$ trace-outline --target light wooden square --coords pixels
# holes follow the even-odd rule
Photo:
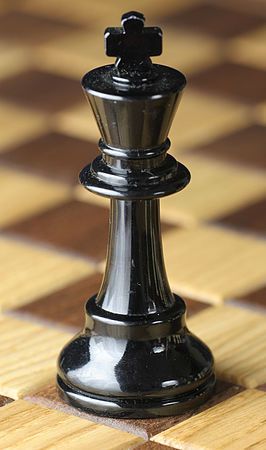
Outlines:
[[[95,147],[100,138],[100,133],[97,126],[90,106],[84,98],[83,104],[77,107],[72,108],[55,115],[53,125],[56,130],[65,134],[79,138],[95,141]],[[99,153],[100,156],[100,150]]]
[[[240,36],[230,42],[228,49],[228,55],[233,61],[242,63],[247,65],[252,66],[263,69],[266,69],[266,26],[256,29],[256,30]]]
[[[263,240],[227,229],[211,226],[199,226],[192,229],[168,231],[164,237],[164,245],[167,271],[171,285],[177,293],[201,300],[216,304],[222,303],[226,299],[230,299],[256,289],[265,284],[266,276],[266,244]]]
[[[26,140],[36,137],[47,129],[47,120],[44,115],[34,111],[30,111],[2,101],[0,103],[0,125],[1,131],[0,152],[9,150],[10,147],[16,144],[20,144]]]
[[[162,15],[171,14],[171,11],[175,12],[190,8],[194,4],[200,0],[179,0],[177,3],[176,0],[164,0],[164,2],[156,2],[156,6],[149,0],[134,0],[134,8],[131,0],[120,0],[116,2],[97,2],[86,0],[80,0],[74,3],[63,0],[57,0],[57,2],[50,0],[25,0],[22,5],[17,5],[23,10],[48,17],[65,19],[99,29],[103,32],[106,27],[115,27],[120,26],[120,19],[122,14],[128,11],[141,11],[146,17],[147,22],[146,26],[161,25],[151,21],[159,20]]]
[[[194,72],[218,63],[221,59],[222,55],[219,42],[214,39],[210,39],[201,34],[191,32],[191,31],[180,30],[165,26],[163,36],[163,51],[161,56],[157,58],[153,58],[153,62],[173,67],[181,71],[186,75],[190,75]]]
[[[208,308],[188,319],[188,325],[189,329],[203,340],[211,349],[214,355],[216,368],[217,377],[226,381],[242,385],[248,388],[254,388],[266,382],[266,365],[265,361],[266,349],[266,321],[263,315],[238,307],[222,306]]]
[[[250,121],[250,111],[245,106],[239,105],[234,102],[229,101],[204,94],[192,89],[188,86],[185,90],[178,109],[175,116],[170,132],[170,138],[172,145],[170,152],[177,155],[182,151],[211,140],[221,135],[243,127]]]
[[[1,193],[0,202],[0,208],[1,212],[0,221],[0,226],[6,226],[30,216],[62,202],[70,198],[71,192],[69,187],[57,182],[51,181],[44,178],[8,168],[0,168],[0,189]]]
[[[0,64],[0,80],[19,73],[30,66],[31,62],[32,55],[30,51],[25,47],[23,47],[2,41],[0,44],[0,51],[1,55]]]
[[[104,51],[103,30],[96,35],[95,30],[87,30],[83,31],[80,31],[46,44],[42,45],[38,50],[38,54],[35,54],[35,63],[41,70],[47,70],[76,79],[78,83],[83,75],[90,70],[96,67],[111,63],[113,60],[106,56]],[[80,88],[81,96],[82,101],[82,91]]]
[[[266,393],[254,390],[247,390],[229,399],[166,430],[152,438],[153,441],[181,450],[237,450],[254,449],[261,450],[265,449],[265,439],[266,427],[265,423],[266,397]]]
[[[46,327],[11,318],[4,317],[0,317],[1,342],[0,351],[0,359],[5,362],[0,366],[0,394],[16,399],[36,390],[47,383],[52,381],[55,377],[56,369],[56,360],[61,349],[67,342],[71,338],[71,334],[60,330]]]
[[[0,309],[9,309],[24,304],[80,279],[83,277],[92,273],[94,269],[91,264],[84,259],[70,255],[66,255],[41,246],[27,244],[14,239],[1,237],[0,240],[0,261],[1,273],[0,296]]]
[[[110,199],[107,198],[96,194],[87,190],[81,185],[80,185],[76,187],[74,191],[74,195],[77,200],[95,204],[103,207],[110,208]]]
[[[192,176],[191,182],[183,191],[171,196],[162,199],[162,216],[166,221],[170,221],[174,223],[181,223],[190,226],[202,221],[213,220],[230,213],[248,204],[260,199],[266,195],[266,178],[261,174],[256,171],[249,170],[225,163],[209,159],[196,156],[188,157],[186,153],[180,159],[188,168],[191,172]]]
[[[97,424],[80,418],[50,409],[31,404],[23,400],[18,400],[1,409],[0,414],[0,418],[1,422],[0,427],[1,445],[6,449],[33,450],[45,450],[49,449],[58,450],[80,450],[84,449],[103,450],[121,450],[130,449],[144,441],[137,436],[102,425]]]

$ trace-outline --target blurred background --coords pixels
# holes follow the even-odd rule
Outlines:
[[[107,242],[108,222],[108,202],[83,190],[78,182],[78,172],[98,154],[97,144],[99,133],[80,86],[80,79],[84,73],[96,66],[113,62],[104,55],[103,32],[107,26],[119,26],[121,14],[132,9],[145,13],[147,26],[159,25],[164,31],[164,53],[153,61],[174,67],[185,73],[188,83],[170,133],[171,153],[192,171],[192,181],[185,191],[162,200],[162,226],[167,266],[171,284],[177,292],[195,300],[215,304],[225,301],[246,302],[249,306],[261,308],[265,302],[266,290],[265,257],[266,201],[265,197],[266,133],[266,65],[265,30],[266,2],[262,0],[189,0],[139,1],[41,0],[0,0],[0,118],[1,128],[0,151],[0,229],[2,238],[0,252],[4,269],[1,303],[4,309],[24,307],[40,298],[69,286],[90,271],[78,267],[76,273],[70,263],[62,275],[64,263],[59,256],[66,256],[73,261],[86,261],[95,275],[90,285],[95,292],[100,282]],[[41,258],[31,256],[29,248],[50,249],[59,259],[46,266]],[[88,288],[87,281],[76,295],[86,299]],[[62,299],[66,300],[68,294],[65,290]]]

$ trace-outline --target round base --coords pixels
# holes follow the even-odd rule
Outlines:
[[[163,398],[149,397],[137,398],[123,398],[95,395],[78,389],[66,384],[59,375],[57,377],[57,383],[61,397],[70,405],[81,409],[93,414],[116,418],[151,418],[163,416],[168,416],[182,414],[193,408],[197,407],[205,402],[212,394],[215,384],[215,376],[212,372],[208,379],[194,390],[178,395],[171,397],[171,391],[168,391],[168,395]]]

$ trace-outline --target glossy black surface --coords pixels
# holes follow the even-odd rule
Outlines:
[[[209,351],[200,341],[187,331],[163,338],[138,341],[126,339],[120,339],[104,336],[88,336],[85,332],[78,335],[62,353],[58,379],[59,389],[65,400],[72,405],[100,415],[115,417],[137,418],[154,417],[179,414],[197,406],[209,398],[212,392],[215,382]]]
[[[134,78],[134,82],[143,84],[144,81],[154,79],[156,76],[150,57],[160,55],[162,51],[162,32],[160,28],[156,27],[144,27],[145,18],[142,13],[132,11],[122,15],[121,22],[122,28],[115,27],[106,29],[105,34],[105,47],[107,56],[117,56],[117,60],[115,66],[115,70],[112,77],[114,81],[121,83],[130,83]]]
[[[175,301],[170,289],[166,276],[162,252],[159,216],[159,200],[122,201],[112,200],[110,220],[111,224],[109,239],[107,262],[103,283],[97,298],[97,305],[105,310],[113,313],[129,315],[146,315],[166,311],[174,305]]]
[[[156,147],[162,145],[166,139],[174,116],[181,98],[181,91],[162,93],[158,95],[152,95],[154,85],[150,86],[151,92],[151,96],[146,92],[137,98],[131,96],[130,89],[121,96],[121,93],[105,95],[101,92],[93,91],[91,85],[91,81],[88,76],[83,82],[88,82],[84,86],[84,90],[92,109],[104,142],[109,146],[115,148],[121,148],[126,150],[135,149],[143,149]]]
[[[187,329],[185,318],[186,307],[182,299],[171,292],[165,271],[161,239],[159,211],[159,198],[182,189],[188,184],[190,177],[189,170],[167,153],[170,143],[167,136],[184,84],[184,76],[173,69],[158,66],[147,69],[150,55],[160,47],[155,43],[152,47],[149,40],[152,35],[158,36],[158,29],[152,29],[144,38],[143,16],[132,12],[122,17],[124,30],[118,29],[112,38],[113,29],[106,34],[108,53],[117,53],[118,59],[115,65],[97,69],[87,74],[83,80],[83,87],[94,112],[101,135],[99,147],[102,154],[81,172],[80,179],[85,188],[100,195],[111,197],[110,228],[106,268],[100,292],[87,301],[85,312],[85,328],[64,347],[58,359],[58,387],[63,398],[72,405],[97,414],[115,417],[152,417],[182,413],[206,400],[211,394],[215,381],[212,355],[208,347]],[[141,72],[149,77],[140,83],[136,71],[136,64],[141,64],[142,59],[146,68]],[[134,51],[137,41],[148,38],[143,52]],[[124,46],[122,53],[118,44],[121,40]],[[130,39],[122,34],[130,31]],[[182,261],[177,261],[177,270]]]
[[[177,164],[176,160],[170,155],[164,156],[159,156],[152,159],[143,160],[141,159],[132,161],[125,158],[116,160],[117,165],[114,164],[115,159],[108,157],[99,157],[81,171],[80,180],[84,187],[95,193],[109,198],[135,200],[158,198],[169,195],[182,189],[190,182],[190,174],[187,168],[180,163]],[[158,159],[158,165],[156,164]]]

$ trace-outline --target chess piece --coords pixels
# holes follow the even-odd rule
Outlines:
[[[58,365],[58,382],[59,390],[64,399],[72,405],[97,414],[115,417],[154,417],[181,413],[204,402],[211,394],[215,381],[212,355],[208,347],[187,329],[185,321],[185,302],[171,292],[166,276],[162,251],[159,215],[159,198],[181,190],[190,182],[189,170],[167,153],[170,143],[167,135],[186,82],[184,75],[175,69],[152,63],[150,57],[161,54],[162,44],[162,31],[157,27],[144,28],[144,17],[141,13],[131,12],[122,16],[122,28],[108,28],[105,33],[106,54],[110,56],[117,56],[116,63],[97,68],[87,73],[82,80],[83,88],[93,110],[101,135],[99,147],[102,154],[80,172],[80,180],[86,189],[111,199],[110,228],[106,270],[99,293],[87,301],[85,328],[67,344],[60,354]],[[177,261],[176,271],[183,261]]]

